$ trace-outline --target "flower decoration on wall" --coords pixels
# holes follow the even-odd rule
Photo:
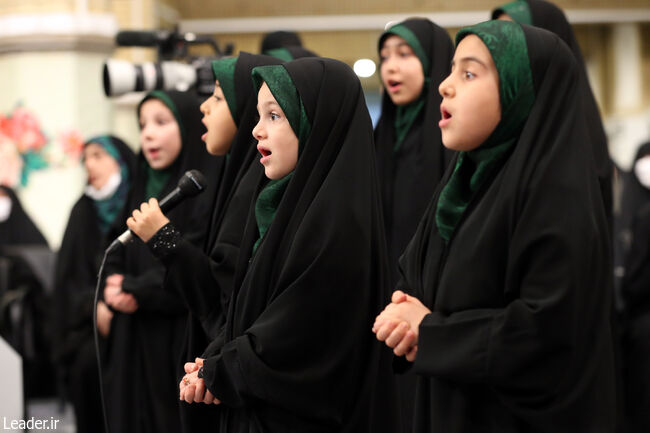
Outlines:
[[[13,111],[6,116],[0,113],[0,184],[14,188],[18,186],[26,186],[31,172],[53,166],[67,165],[71,161],[78,162],[83,145],[81,134],[75,130],[71,130],[60,133],[57,141],[53,143],[49,140],[48,135],[44,132],[36,115],[25,107],[18,105]]]

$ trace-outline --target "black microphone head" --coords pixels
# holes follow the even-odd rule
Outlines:
[[[180,179],[178,183],[178,187],[183,195],[189,197],[197,195],[201,192],[206,188],[207,184],[206,180],[203,174],[199,171],[194,169],[186,172]]]

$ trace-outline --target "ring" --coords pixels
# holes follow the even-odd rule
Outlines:
[[[185,377],[182,380],[183,384],[187,386],[188,384],[189,386],[190,382],[189,378]]]

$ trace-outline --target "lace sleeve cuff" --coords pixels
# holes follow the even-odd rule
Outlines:
[[[148,247],[156,258],[162,259],[169,255],[177,246],[181,239],[181,233],[175,229],[171,223],[168,223],[156,232],[147,243]]]

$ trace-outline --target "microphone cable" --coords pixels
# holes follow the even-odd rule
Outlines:
[[[101,356],[99,342],[99,333],[97,323],[97,308],[99,297],[99,290],[101,285],[103,270],[110,248],[104,252],[98,274],[94,298],[93,315],[93,328],[95,347],[99,377],[99,385],[101,402],[105,433],[109,433],[108,420],[105,401]]]

